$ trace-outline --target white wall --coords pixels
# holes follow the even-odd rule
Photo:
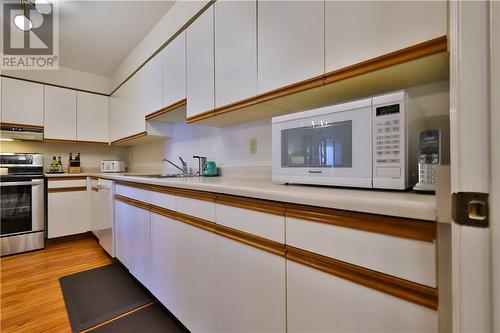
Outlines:
[[[108,94],[110,91],[110,83],[109,78],[102,76],[65,67],[60,66],[58,70],[2,70],[2,74],[10,76],[48,83],[65,86],[73,88]]]
[[[187,22],[201,10],[209,1],[201,0],[182,0],[176,2],[166,13],[162,19],[157,23],[145,37],[113,72],[110,77],[111,91],[119,85],[149,57],[155,52],[171,37]]]
[[[44,169],[48,171],[52,157],[53,156],[61,156],[64,169],[67,171],[67,165],[70,152],[74,153],[81,153],[81,164],[82,172],[96,172],[100,167],[100,161],[107,159],[115,159],[126,160],[127,156],[127,149],[123,147],[115,147],[96,145],[74,144],[58,144],[34,142],[0,142],[0,152],[19,152],[40,153],[44,154]]]
[[[193,155],[207,156],[209,160],[213,160],[221,167],[271,167],[272,163],[271,126],[271,118],[259,121],[221,128],[192,124],[186,124],[180,123],[173,126],[173,138],[158,142],[141,144],[130,149],[129,154],[129,164],[133,172],[160,172],[164,166],[161,160],[165,157],[178,164],[178,156],[182,156],[196,172],[197,160],[191,159]],[[428,120],[427,125],[431,127],[437,126],[445,128],[445,137],[449,132],[449,107],[449,83],[446,81],[410,88],[408,92],[415,102],[425,113]],[[250,138],[257,138],[257,154],[250,154]],[[178,172],[167,164],[167,171]]]

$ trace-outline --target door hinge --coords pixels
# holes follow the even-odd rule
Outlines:
[[[488,198],[489,194],[476,192],[459,192],[452,194],[452,220],[459,225],[471,226],[481,228],[485,228],[489,227],[489,213]]]

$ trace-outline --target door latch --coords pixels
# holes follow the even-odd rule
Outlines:
[[[485,228],[489,227],[489,217],[488,194],[476,192],[460,192],[452,194],[452,219],[456,224],[470,226],[481,228]]]

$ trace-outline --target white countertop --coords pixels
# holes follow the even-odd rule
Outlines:
[[[353,211],[426,220],[436,221],[436,200],[434,195],[409,192],[343,188],[339,188],[303,185],[282,185],[273,183],[268,179],[239,178],[227,177],[199,177],[177,178],[146,178],[138,176],[128,176],[124,174],[96,173],[83,173],[79,174],[45,174],[49,177],[95,176],[109,179],[175,187],[263,199]]]

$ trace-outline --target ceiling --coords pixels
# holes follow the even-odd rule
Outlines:
[[[59,65],[108,77],[114,70],[139,43],[172,6],[175,1],[90,1],[58,1],[59,5]]]

